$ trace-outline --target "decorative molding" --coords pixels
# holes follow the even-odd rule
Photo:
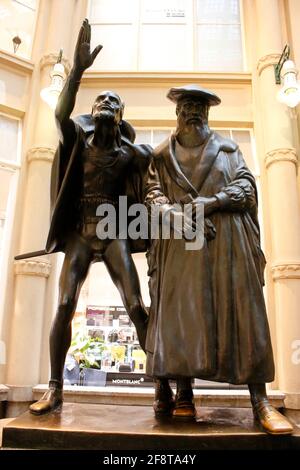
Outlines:
[[[258,74],[261,75],[262,71],[266,68],[270,66],[273,66],[277,64],[280,58],[281,54],[272,53],[274,54],[269,54],[264,56],[258,60],[257,66]]]
[[[267,153],[265,157],[265,164],[266,168],[267,168],[274,163],[282,162],[283,161],[287,161],[293,163],[297,166],[298,162],[296,151],[294,148],[278,148],[280,149],[275,149]]]
[[[27,153],[27,159],[29,163],[33,161],[45,161],[51,163],[53,162],[55,151],[55,149],[51,147],[34,147],[30,149],[29,149]]]
[[[24,117],[25,113],[25,111],[21,109],[15,108],[12,107],[2,103],[0,103],[0,112],[2,112],[9,115],[10,116],[15,117],[21,119]]]
[[[228,72],[220,73],[190,72],[106,72],[88,69],[83,75],[81,82],[87,86],[98,86],[101,84],[106,87],[108,83],[112,88],[117,87],[123,87],[126,82],[126,87],[133,88],[137,86],[145,87],[160,87],[162,86],[166,88],[174,86],[174,83],[179,86],[188,83],[193,83],[198,84],[203,87],[207,85],[214,86],[226,84],[227,85],[236,85],[251,86],[252,82],[252,74],[247,72],[233,73]]]
[[[54,66],[57,62],[58,57],[58,53],[49,53],[44,55],[43,55],[41,59],[40,60],[40,68],[41,70],[47,66]],[[66,74],[68,74],[71,68],[71,64],[69,60],[64,57],[62,59],[62,63],[65,68]]]
[[[51,263],[48,261],[43,261],[31,260],[33,261],[25,260],[19,260],[14,262],[15,270],[15,274],[18,275],[23,275],[43,277],[48,278],[50,274],[51,268]]]
[[[275,265],[272,266],[271,269],[273,280],[284,279],[300,279],[300,263],[296,262],[294,263],[287,263]]]
[[[15,54],[10,53],[1,49],[0,50],[0,65],[2,65],[6,67],[23,75],[31,75],[33,71],[34,67],[34,63],[22,57]]]
[[[7,171],[11,173],[14,173],[17,168],[19,168],[21,167],[13,164],[12,164],[1,162],[0,163],[0,168],[3,170]]]

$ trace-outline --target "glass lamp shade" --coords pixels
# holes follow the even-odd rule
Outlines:
[[[282,69],[281,76],[283,82],[283,86],[279,91],[277,95],[277,99],[281,102],[292,108],[298,105],[300,101],[300,85],[296,78],[298,73],[296,69],[293,61],[288,60],[284,62]]]
[[[57,104],[58,98],[62,90],[65,77],[64,66],[60,63],[56,63],[51,74],[51,85],[41,90],[40,95],[43,100],[54,110]]]

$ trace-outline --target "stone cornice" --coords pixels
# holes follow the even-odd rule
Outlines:
[[[43,55],[41,59],[40,60],[40,65],[41,71],[44,67],[49,66],[53,66],[57,63],[58,55],[57,53],[50,53]],[[64,57],[63,57],[61,62],[65,68],[66,75],[67,74],[68,74],[71,68],[71,65],[69,60]]]
[[[45,161],[51,163],[53,162],[54,155],[55,153],[55,149],[51,147],[34,147],[30,149],[29,149],[27,153],[27,158],[28,162],[37,161]]]
[[[226,72],[222,73],[188,72],[109,72],[92,70],[88,69],[83,75],[81,82],[89,87],[110,84],[111,87],[120,87],[124,86],[132,88],[137,86],[148,87],[158,87],[163,86],[166,88],[173,86],[175,82],[178,86],[188,83],[194,83],[202,86],[233,85],[251,86],[252,82],[252,77],[251,73],[244,72],[234,73]]]
[[[262,71],[266,68],[270,66],[273,66],[277,64],[280,58],[280,54],[272,53],[274,54],[269,54],[262,57],[258,60],[257,67],[258,74],[261,75]]]
[[[51,269],[51,264],[49,261],[25,260],[19,260],[14,262],[15,270],[15,274],[18,275],[25,275],[32,276],[45,277],[45,278],[49,277]]]
[[[283,279],[299,279],[300,277],[300,263],[294,262],[296,263],[291,263],[277,264],[272,266],[271,268],[272,276],[274,280]]]
[[[265,164],[266,168],[275,163],[285,161],[293,163],[297,166],[298,161],[296,151],[294,148],[278,148],[280,149],[275,149],[267,153],[265,157]]]

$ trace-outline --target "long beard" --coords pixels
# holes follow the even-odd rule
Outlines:
[[[187,147],[194,147],[203,144],[210,134],[210,129],[207,122],[199,122],[192,123],[178,126],[175,133],[177,139],[182,146]]]

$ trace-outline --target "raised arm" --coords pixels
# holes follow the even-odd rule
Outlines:
[[[80,29],[74,54],[74,63],[63,89],[59,97],[55,112],[56,122],[62,143],[65,145],[73,141],[75,133],[74,124],[70,117],[71,114],[74,108],[76,97],[79,87],[81,78],[85,70],[92,65],[96,57],[102,48],[101,44],[97,46],[92,53],[90,52],[91,27],[87,19],[85,19]]]

